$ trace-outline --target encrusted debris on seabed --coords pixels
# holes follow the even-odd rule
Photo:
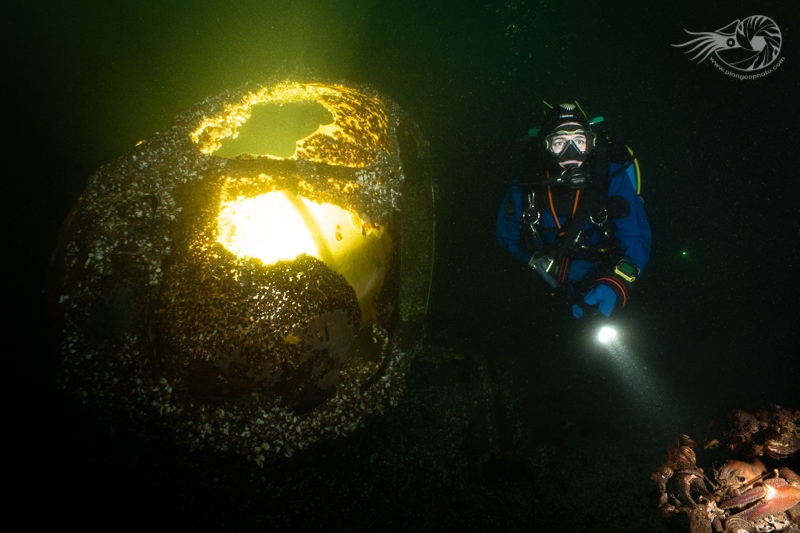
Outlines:
[[[658,485],[660,492],[659,508],[665,517],[683,512],[688,516],[690,533],[708,533],[771,532],[800,533],[800,475],[784,464],[800,450],[800,408],[788,409],[773,404],[751,413],[736,409],[730,414],[728,425],[719,437],[709,436],[697,454],[698,444],[687,435],[681,435],[681,441],[669,449],[669,458],[651,477]],[[708,472],[698,464],[698,453],[703,458],[714,453],[721,454],[719,458],[724,461],[717,471],[709,461],[703,461]]]

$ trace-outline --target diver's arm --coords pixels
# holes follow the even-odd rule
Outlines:
[[[513,185],[507,192],[498,210],[496,229],[496,239],[504,248],[523,262],[528,263],[532,256],[532,252],[523,237],[524,223],[522,219],[522,192],[519,186]]]
[[[618,262],[608,271],[600,275],[595,281],[583,300],[587,306],[596,306],[603,315],[609,316],[614,309],[619,309],[625,306],[628,300],[634,283],[640,276],[649,259],[651,238],[651,232],[642,203],[626,175],[614,177],[609,188],[609,205],[614,205],[612,216],[614,220],[614,236],[618,244],[619,253]],[[582,308],[576,304],[573,308],[573,315],[579,318],[584,314]]]

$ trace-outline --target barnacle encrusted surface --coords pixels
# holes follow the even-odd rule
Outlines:
[[[206,100],[178,117],[169,129],[140,143],[130,153],[96,172],[65,223],[50,273],[48,296],[57,327],[59,386],[111,420],[171,439],[192,449],[233,450],[260,464],[275,454],[289,455],[320,439],[347,434],[400,396],[410,356],[418,345],[428,297],[433,249],[432,189],[425,142],[413,124],[393,102],[366,88],[287,81],[264,85],[249,85]],[[217,216],[223,202],[277,191],[313,202],[336,205],[349,214],[364,234],[382,234],[374,292],[364,296],[325,261],[307,254],[266,264],[258,258],[237,255],[218,242]],[[297,143],[294,155],[287,157],[247,153],[230,159],[213,155],[225,138],[233,137],[257,104],[306,102],[320,103],[334,119]]]

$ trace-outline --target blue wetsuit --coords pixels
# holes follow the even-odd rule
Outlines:
[[[588,219],[584,225],[582,245],[589,250],[595,249],[595,253],[581,253],[574,250],[565,252],[557,271],[558,282],[571,287],[577,283],[586,282],[587,286],[596,280],[609,286],[617,293],[616,308],[625,305],[630,284],[609,273],[609,266],[623,259],[637,267],[640,275],[648,261],[650,252],[651,233],[643,205],[634,188],[632,181],[635,177],[635,168],[631,165],[614,177],[621,165],[609,162],[609,175],[613,176],[609,181],[608,198],[621,197],[629,207],[627,215],[609,219],[607,231],[599,231]],[[556,242],[558,230],[553,214],[549,208],[539,208],[540,217],[535,234],[523,219],[523,213],[527,206],[526,192],[520,184],[515,183],[508,190],[498,212],[496,234],[499,243],[522,261],[528,263],[535,252],[546,254]],[[565,228],[569,219],[568,214],[556,213],[561,229]],[[605,255],[597,250],[610,244],[614,247]],[[609,234],[611,242],[604,242],[603,233]],[[536,194],[546,194],[544,189]],[[618,206],[620,199],[614,199]]]

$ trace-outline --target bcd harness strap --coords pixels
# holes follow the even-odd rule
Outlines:
[[[547,188],[548,204],[549,210],[557,227],[550,229],[541,227],[542,213],[542,206],[538,204],[535,191],[531,189],[527,196],[527,206],[523,213],[523,219],[531,228],[534,235],[543,238],[543,231],[552,231],[557,232],[557,238],[555,243],[548,246],[544,251],[548,257],[556,261],[560,261],[562,257],[569,257],[579,255],[587,252],[587,247],[582,244],[581,240],[585,235],[584,228],[590,220],[595,231],[608,232],[607,224],[609,219],[602,193],[592,188],[576,191],[573,201],[572,211],[563,225],[560,221],[553,200],[552,188],[548,184]],[[604,246],[593,251],[602,253],[610,249]]]
[[[617,247],[611,238],[607,202],[608,191],[611,179],[626,171],[630,166],[636,164],[632,150],[624,144],[601,142],[596,148],[592,167],[603,171],[593,174],[588,187],[576,190],[571,214],[562,226],[557,214],[550,184],[546,183],[551,177],[548,170],[545,181],[547,194],[547,204],[555,222],[556,228],[543,228],[541,224],[544,203],[536,194],[534,185],[530,187],[527,194],[527,205],[523,210],[523,220],[531,228],[534,238],[538,237],[544,241],[544,231],[557,232],[556,240],[531,258],[530,263],[545,280],[550,285],[555,288],[566,282],[569,270],[569,262],[576,257],[584,257],[595,260]],[[588,247],[583,241],[589,235],[584,229],[588,221],[592,223],[589,231],[600,233],[600,241],[597,246]],[[612,160],[620,166],[613,172],[609,172],[608,160]],[[555,265],[558,269],[551,269]]]
[[[547,185],[548,206],[555,223],[555,228],[541,228],[543,205],[538,200],[534,187],[528,191],[526,207],[523,211],[523,219],[530,227],[534,236],[544,240],[543,231],[557,232],[556,241],[534,255],[529,263],[552,288],[557,288],[568,280],[570,262],[574,259],[581,257],[594,260],[615,248],[610,237],[609,219],[606,202],[610,180],[607,173],[606,176],[594,176],[594,183],[584,189],[576,189],[571,212],[564,224],[560,222],[553,198],[552,186]],[[584,244],[584,240],[589,234],[585,229],[587,222],[592,222],[588,232],[598,232],[601,237],[600,245],[591,247]]]

